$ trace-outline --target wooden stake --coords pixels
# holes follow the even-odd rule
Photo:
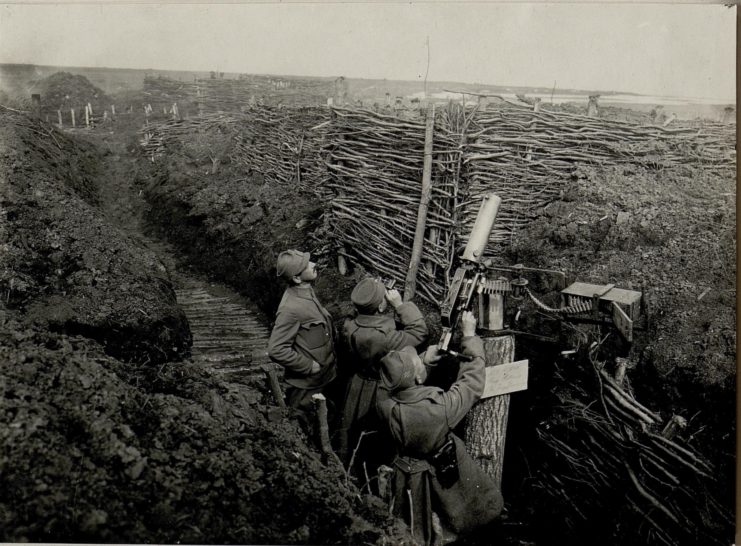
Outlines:
[[[271,392],[279,407],[285,408],[286,406],[283,394],[281,390],[276,371],[272,366],[268,365],[262,366],[262,370],[266,377]]]
[[[115,116],[116,115],[115,106],[116,105],[111,105],[111,110],[112,116]]]
[[[74,109],[71,109],[70,111],[71,113],[71,117],[72,125],[73,129],[76,125],[75,120],[75,113]]]
[[[312,395],[312,400],[316,411],[317,429],[319,433],[319,441],[322,452],[327,460],[332,459],[342,468],[342,464],[338,457],[331,448],[328,427],[327,404],[325,396],[320,393]]]
[[[86,106],[85,109],[85,122],[87,127],[89,127],[90,123],[89,122],[89,113],[88,106]]]
[[[427,114],[425,135],[422,190],[418,212],[416,228],[410,263],[405,282],[404,301],[411,301],[416,293],[416,287],[417,275],[423,250],[426,222],[432,187],[431,180],[434,123],[435,111],[434,103],[430,103]]]
[[[58,123],[59,127],[61,127],[63,126],[62,115],[61,110],[57,110],[58,116]]]

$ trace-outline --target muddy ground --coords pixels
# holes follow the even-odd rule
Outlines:
[[[275,280],[274,259],[285,247],[310,250],[321,266],[316,292],[339,323],[350,311],[349,292],[364,272],[357,266],[345,277],[337,271],[335,255],[327,240],[323,200],[290,187],[267,185],[259,173],[244,173],[225,159],[214,174],[211,160],[188,141],[154,163],[139,154],[136,133],[144,120],[133,116],[69,136],[10,112],[2,112],[0,170],[9,183],[2,194],[0,277],[2,409],[8,422],[0,450],[0,540],[46,541],[238,543],[402,543],[405,535],[376,499],[360,496],[338,468],[327,466],[290,416],[278,419],[265,392],[216,378],[187,360],[191,332],[175,301],[170,269],[147,245],[147,237],[167,238],[190,266],[246,295],[270,324],[283,289]],[[648,317],[632,351],[629,378],[639,400],[667,417],[677,412],[690,420],[683,439],[712,459],[726,488],[719,495],[732,507],[734,448],[735,314],[735,181],[690,169],[649,170],[631,167],[607,170],[579,168],[561,199],[543,210],[540,219],[518,235],[506,261],[564,271],[573,279],[643,290]],[[551,426],[550,391],[558,385],[554,365],[560,347],[518,340],[518,354],[532,360],[530,390],[513,396],[504,475],[508,541],[593,543],[609,516],[576,531],[559,525],[563,510],[537,488],[538,429]],[[544,334],[552,327],[531,314],[527,326]],[[432,333],[438,329],[436,310],[424,308]]]

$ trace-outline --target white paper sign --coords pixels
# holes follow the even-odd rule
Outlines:
[[[510,363],[500,365],[492,366],[486,368],[486,381],[484,391],[481,399],[485,399],[490,397],[507,394],[527,389],[528,373],[528,360],[521,360]]]

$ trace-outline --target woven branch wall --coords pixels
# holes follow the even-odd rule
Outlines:
[[[446,287],[452,262],[467,239],[484,193],[494,192],[504,200],[486,253],[496,255],[516,232],[538,216],[540,209],[556,199],[574,170],[583,164],[604,166],[633,163],[654,167],[693,164],[726,176],[735,176],[735,125],[708,123],[698,127],[668,129],[509,106],[478,110],[450,104],[436,111],[433,141],[432,197],[427,217],[426,238],[417,286],[419,295],[430,302],[439,302]],[[274,108],[250,105],[237,114],[210,114],[195,119],[167,122],[142,130],[143,146],[153,159],[166,149],[168,140],[187,137],[197,130],[217,130],[234,137],[235,145],[229,154],[248,171],[260,172],[271,183],[290,184],[329,198],[327,218],[339,251],[373,272],[403,282],[408,268],[421,192],[425,133],[424,112],[400,117],[363,110],[319,107],[305,108]]]

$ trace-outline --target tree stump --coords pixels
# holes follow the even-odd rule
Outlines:
[[[504,452],[510,400],[510,394],[491,397],[480,401],[471,409],[468,415],[465,436],[465,443],[471,456],[483,470],[493,478],[497,486],[501,489]],[[486,367],[509,363],[514,360],[514,336],[502,336],[484,339]]]

